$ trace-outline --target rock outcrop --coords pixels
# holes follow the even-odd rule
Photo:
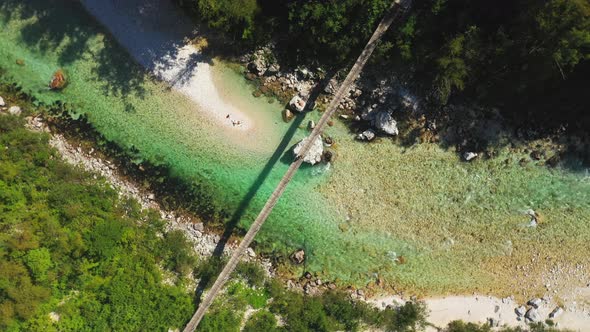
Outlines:
[[[306,102],[298,95],[296,95],[290,100],[289,105],[290,109],[294,111],[301,112],[302,112],[305,110]]]
[[[528,310],[525,315],[525,318],[532,322],[537,322],[542,321],[542,317],[539,312],[534,308],[532,308]]]
[[[375,127],[379,130],[389,135],[393,135],[394,136],[399,134],[399,131],[397,127],[397,123],[389,113],[390,112],[382,111],[377,113],[373,122]]]

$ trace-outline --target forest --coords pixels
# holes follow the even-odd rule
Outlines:
[[[137,202],[119,198],[117,192],[101,180],[64,163],[47,143],[48,135],[31,132],[25,129],[21,118],[3,115],[0,119],[0,143],[3,148],[0,158],[0,328],[5,331],[29,330],[34,331],[104,331],[161,330],[181,326],[193,308],[192,298],[185,290],[185,279],[181,277],[191,269],[195,259],[182,233],[165,231],[163,222],[156,212],[141,211]],[[59,317],[59,329],[47,316],[51,310]],[[164,275],[179,276],[169,285],[163,282]]]
[[[556,128],[562,125],[569,125],[571,130],[583,130],[590,124],[587,98],[584,98],[585,80],[590,72],[590,3],[586,0],[505,0],[490,2],[462,0],[415,0],[402,23],[392,29],[380,44],[371,65],[380,72],[407,74],[428,101],[430,111],[438,111],[452,100],[465,100],[500,108],[507,116],[533,126]],[[238,49],[253,48],[274,41],[283,54],[283,61],[331,69],[345,69],[358,55],[391,2],[387,0],[298,1],[246,0],[176,0],[194,17],[226,35]]]

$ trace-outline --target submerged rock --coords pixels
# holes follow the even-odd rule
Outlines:
[[[285,109],[282,113],[283,121],[287,123],[291,121],[294,117],[294,115],[289,109]]]
[[[64,73],[62,69],[58,69],[53,75],[51,80],[49,84],[49,88],[53,90],[60,90],[64,88],[67,83],[65,74]]]
[[[399,131],[397,127],[397,123],[389,113],[384,111],[380,111],[382,112],[377,113],[374,120],[374,124],[376,128],[380,130],[389,135],[398,135]]]
[[[303,157],[303,161],[308,163],[312,165],[321,162],[323,153],[323,142],[321,136],[318,136],[313,142],[307,154]],[[300,152],[308,138],[305,138],[298,143],[293,150],[295,157],[300,157]]]
[[[293,263],[297,264],[301,264],[304,262],[305,258],[305,253],[303,249],[298,249],[300,250],[295,251],[290,257]]]
[[[296,95],[290,100],[289,105],[290,109],[294,111],[300,112],[304,111],[306,104],[304,100],[298,95]]]

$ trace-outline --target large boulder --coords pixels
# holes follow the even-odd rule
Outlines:
[[[303,157],[303,161],[313,165],[320,162],[322,160],[323,150],[323,142],[321,136],[318,136],[313,142],[307,154]],[[296,145],[294,149],[294,153],[295,157],[301,157],[300,153],[305,143],[310,138],[305,138]]]
[[[306,103],[299,95],[296,95],[290,100],[289,105],[290,109],[294,111],[301,112],[305,110]]]
[[[374,125],[378,130],[382,131],[387,134],[392,135],[398,135],[399,131],[397,127],[397,123],[389,113],[390,112],[382,111],[377,113],[374,119]]]
[[[284,109],[282,113],[283,121],[287,123],[291,121],[294,117],[294,114],[288,109]]]

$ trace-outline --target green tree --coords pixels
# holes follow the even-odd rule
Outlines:
[[[36,281],[41,282],[45,281],[47,278],[47,272],[52,266],[51,256],[49,250],[46,248],[39,248],[28,251],[24,258],[25,263],[31,272]]]
[[[261,310],[251,316],[245,325],[243,331],[246,332],[261,332],[259,331],[271,332],[280,331],[277,327],[277,320],[273,314],[267,311]]]

